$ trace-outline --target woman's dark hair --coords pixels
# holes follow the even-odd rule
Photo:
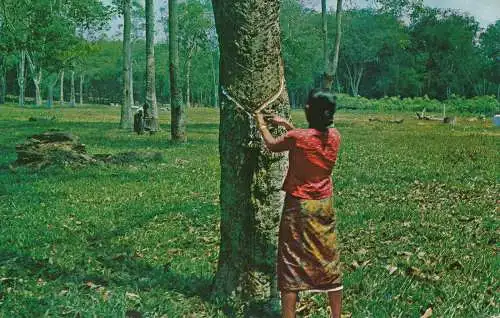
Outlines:
[[[308,107],[306,110],[306,117],[310,127],[316,129],[320,131],[326,131],[333,122],[333,118],[336,110],[336,99],[334,95],[328,92],[317,89],[314,89],[310,92],[307,103]]]

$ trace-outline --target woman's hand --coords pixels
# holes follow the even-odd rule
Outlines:
[[[290,130],[294,129],[294,126],[285,119],[281,117],[277,116],[275,116],[269,119],[269,121],[275,125],[279,126],[283,126],[286,130]]]

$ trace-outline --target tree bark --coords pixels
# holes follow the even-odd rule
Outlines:
[[[75,86],[75,71],[73,70],[71,70],[71,82],[70,101],[70,105],[71,107],[75,107],[76,105]]]
[[[132,75],[131,66],[132,62],[131,53],[131,0],[123,0],[123,17],[124,21],[123,38],[123,102],[121,107],[120,128],[129,130],[132,129],[132,119],[133,94],[131,73]]]
[[[284,154],[270,154],[264,147],[252,116],[239,109],[236,103],[254,111],[266,100],[277,93],[283,76],[280,41],[279,9],[280,1],[258,0],[237,0],[231,1],[213,0],[214,11],[221,55],[220,67],[221,109],[219,146],[221,170],[220,199],[221,204],[220,247],[218,266],[214,287],[215,295],[230,296],[243,299],[264,300],[274,299],[277,295],[275,273],[275,264],[278,226],[283,200],[283,194],[280,189],[286,168],[287,161]],[[283,89],[278,99],[265,111],[289,118],[289,104],[286,89]],[[273,129],[273,133],[284,133]]]
[[[342,32],[342,0],[337,0],[336,19],[336,23],[337,27],[336,29],[335,48],[331,55],[331,60],[328,64],[327,71],[325,72],[323,85],[325,89],[331,91],[332,85],[337,72],[338,66],[340,47]]]
[[[79,102],[82,107],[83,104],[83,89],[84,75],[82,74],[80,74],[79,92]]]
[[[64,105],[64,79],[65,73],[64,69],[62,69],[60,75],[60,105]]]
[[[151,131],[159,131],[158,109],[156,95],[155,72],[155,63],[154,40],[155,25],[154,0],[145,0],[146,26],[146,55],[147,59],[146,76],[146,101],[149,105],[150,117],[151,115],[150,127]]]
[[[19,106],[24,106],[25,94],[25,67],[26,53],[23,49],[20,53],[20,59],[18,69],[18,74],[17,78],[19,89]]]
[[[178,31],[178,23],[177,0],[169,0],[168,4],[169,6],[169,60],[170,87],[171,107],[171,138],[175,141],[185,142],[187,139],[185,121],[185,109],[183,104],[179,85],[180,81],[179,70]]]

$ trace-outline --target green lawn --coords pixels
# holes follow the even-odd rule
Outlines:
[[[188,113],[189,142],[184,146],[169,142],[169,113],[161,113],[162,132],[150,137],[117,130],[118,108],[91,106],[72,108],[37,109],[1,105],[0,112],[0,317],[122,317],[130,310],[142,313],[143,317],[225,317],[223,308],[210,300],[210,287],[217,261],[219,205],[218,112],[210,109],[191,109]],[[499,302],[498,215],[500,130],[493,128],[490,121],[470,122],[460,117],[455,127],[432,122],[419,122],[409,114],[376,115],[380,117],[404,117],[402,125],[367,122],[370,114],[339,112],[336,124],[343,136],[341,153],[334,174],[337,211],[345,281],[344,312],[356,317],[417,317],[432,304],[435,317],[490,317],[500,314]],[[29,136],[52,128],[58,128],[79,135],[89,153],[114,153],[130,151],[160,151],[165,155],[162,161],[80,168],[52,167],[37,171],[21,168],[11,171],[7,165],[16,159],[15,146]],[[301,317],[328,317],[323,296],[304,294],[299,305]],[[55,122],[28,122],[30,116],[52,117],[58,117]],[[303,124],[302,112],[293,112],[297,123]]]

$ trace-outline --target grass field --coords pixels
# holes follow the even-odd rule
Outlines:
[[[169,113],[161,113],[162,133],[140,136],[116,129],[120,111],[116,108],[91,106],[47,109],[21,108],[11,105],[0,108],[0,317],[120,317],[137,312],[144,317],[225,317],[224,309],[210,300],[210,288],[217,261],[219,205],[218,112],[210,109],[190,109],[189,114],[189,141],[185,146],[169,142]],[[406,118],[403,124],[369,123],[370,114],[339,112],[336,124],[343,136],[343,145],[334,174],[339,237],[344,265],[344,312],[355,317],[419,317],[422,311],[433,305],[435,317],[491,317],[499,314],[499,209],[499,156],[500,130],[493,128],[490,121],[469,122],[460,117],[455,127],[432,122],[419,122],[409,114],[384,115]],[[21,168],[12,171],[7,165],[16,159],[15,146],[30,135],[57,128],[79,135],[89,153],[115,153],[129,151],[161,151],[165,156],[161,161],[77,168],[51,167],[38,171]],[[323,295],[304,294],[299,307],[301,317],[327,317]],[[52,117],[58,117],[54,122],[28,122],[30,116]],[[293,112],[299,126],[304,124],[302,112]]]

